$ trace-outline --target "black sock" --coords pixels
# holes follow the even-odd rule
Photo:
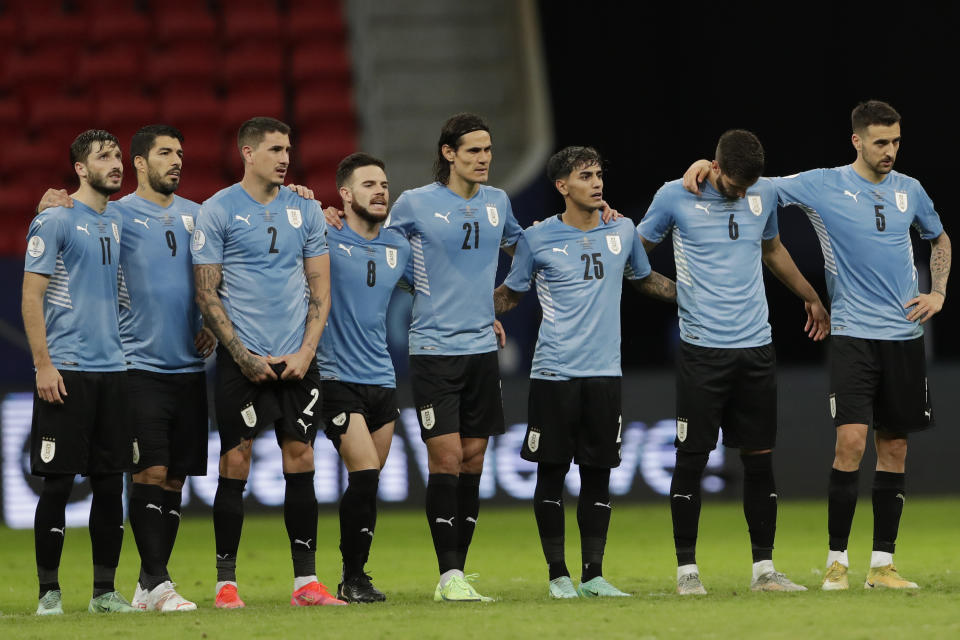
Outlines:
[[[479,491],[481,474],[460,473],[457,488],[458,534],[458,568],[462,571],[465,567],[466,559],[478,519],[479,509]]]
[[[581,583],[602,575],[602,563],[612,508],[609,492],[610,468],[587,467],[580,465],[581,487],[577,511],[577,517],[581,539],[582,570]]]
[[[167,566],[169,562],[178,532],[181,519],[182,492],[178,491],[165,490],[163,497],[164,525],[164,567],[167,569],[164,575],[164,580],[171,580],[169,570]]]
[[[295,473],[283,473],[286,483],[284,505],[284,520],[289,538],[295,577],[316,575],[315,563],[318,508],[313,484],[314,478],[314,471]]]
[[[379,480],[379,469],[369,469],[348,473],[348,486],[341,499],[339,508],[340,526],[340,548],[343,561],[343,574],[344,578],[361,576],[368,557],[374,534],[376,519],[376,497]]]
[[[695,453],[677,450],[675,467],[670,488],[673,531],[678,566],[696,564],[696,546],[701,503],[701,478],[710,454],[705,452]]]
[[[95,597],[115,590],[114,583],[115,574],[119,561],[123,537],[123,506],[122,501],[123,473],[90,476],[90,482],[93,495],[89,517],[89,531],[92,548],[94,581],[93,596]]]
[[[217,564],[217,582],[229,581],[236,582],[236,563],[244,516],[243,497],[246,480],[233,479],[220,476],[213,506],[213,518]]]
[[[51,590],[59,590],[58,573],[65,536],[65,510],[74,482],[74,475],[52,475],[44,478],[41,493],[36,507],[34,524],[35,552],[39,586],[39,598]]]
[[[534,496],[534,511],[544,556],[548,566],[550,580],[570,575],[565,562],[565,528],[563,494],[564,480],[570,465],[549,464],[540,462],[537,468],[537,478]]]
[[[872,495],[874,518],[873,550],[885,552],[893,554],[905,500],[905,474],[881,471],[876,471],[873,484]]]
[[[772,452],[740,456],[744,467],[743,510],[748,526],[754,563],[772,559],[776,529],[777,509],[777,497],[772,462]]]
[[[138,581],[143,589],[151,590],[164,581],[163,577],[166,572],[165,554],[166,550],[163,503],[164,491],[162,486],[135,482],[131,486],[129,505],[129,519],[141,560],[141,569]]]
[[[829,550],[834,551],[846,551],[856,506],[858,490],[859,470],[847,472],[832,468],[831,472],[828,493],[828,518]]]
[[[438,561],[439,572],[442,574],[450,570],[459,569],[459,563],[457,547],[458,543],[457,493],[458,479],[457,475],[432,473],[428,477],[426,492],[426,513]]]

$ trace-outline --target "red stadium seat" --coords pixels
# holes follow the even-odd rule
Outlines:
[[[152,33],[151,25],[146,16],[136,12],[129,7],[125,10],[116,10],[95,14],[91,18],[87,42],[97,46],[110,46],[129,43],[139,44],[148,41]]]
[[[48,139],[72,139],[79,133],[91,127],[91,123],[94,117],[94,105],[92,99],[80,97],[54,96],[37,102],[33,104],[27,119],[28,128],[31,132]]]
[[[96,113],[96,124],[106,129],[118,137],[121,143],[125,158],[129,152],[129,144],[134,133],[145,125],[158,124],[159,100],[138,94],[119,94],[101,93],[99,97]]]
[[[225,102],[223,113],[223,121],[224,129],[229,133],[235,133],[241,124],[252,117],[259,116],[267,116],[285,120],[285,102],[283,94],[278,92],[251,92],[232,94],[228,96]]]
[[[157,11],[153,16],[155,32],[155,39],[158,44],[170,46],[193,43],[211,43],[216,41],[218,36],[218,26],[216,20],[212,14],[195,8],[181,9],[174,9]]]
[[[152,84],[159,87],[171,86],[180,94],[184,95],[198,91],[205,92],[211,91],[216,85],[219,78],[219,60],[209,47],[181,47],[170,48],[151,54],[146,61],[145,70]]]
[[[228,47],[243,46],[261,43],[283,43],[280,15],[272,8],[268,6],[260,9],[245,7],[236,8],[226,5],[223,9],[223,41]]]
[[[258,93],[266,91],[276,92],[282,95],[284,86],[284,62],[282,52],[277,49],[268,49],[246,47],[225,52],[222,70],[223,85],[231,92],[241,92]]]
[[[42,49],[28,54],[16,52],[8,56],[3,74],[3,84],[22,95],[31,96],[38,90],[46,93],[55,92],[64,84],[73,71],[67,60],[63,58],[61,52]]]
[[[326,43],[307,43],[296,48],[292,56],[289,71],[289,78],[295,85],[306,86],[317,84],[322,84],[326,86],[347,87],[349,83],[351,68],[349,58],[344,47]]]
[[[23,125],[22,119],[23,115],[22,106],[19,99],[15,97],[5,97],[0,99],[0,130],[5,131],[14,131]]]
[[[294,148],[297,162],[300,170],[310,175],[320,172],[334,172],[340,160],[347,155],[356,151],[356,141],[352,129],[313,132],[300,138]]]
[[[191,173],[195,170],[214,170],[218,175],[222,173],[223,150],[226,145],[233,146],[236,155],[235,147],[230,142],[231,138],[215,128],[188,124],[184,125],[164,121],[165,124],[171,124],[179,129],[184,137],[184,176]],[[234,163],[240,161],[235,159]]]
[[[304,41],[318,41],[343,43],[346,39],[346,27],[343,21],[341,10],[339,3],[318,3],[292,8],[284,22],[288,38],[291,42]]]
[[[98,92],[120,86],[128,88],[139,85],[143,72],[141,62],[135,53],[130,50],[120,49],[111,49],[94,53],[85,53],[80,57],[75,70],[75,80],[78,85]]]
[[[336,188],[336,164],[334,164],[332,169],[319,170],[302,174],[302,181],[295,181],[313,190],[316,199],[321,202],[323,207],[331,206],[342,207],[342,201]]]
[[[70,43],[81,42],[89,31],[88,15],[82,12],[66,13],[59,11],[34,10],[24,11],[20,17],[20,29],[19,38],[21,43],[32,46],[38,46],[50,43]]]
[[[0,175],[13,184],[20,185],[46,184],[59,186],[62,181],[62,175],[70,168],[67,147],[41,143],[19,136],[5,142],[0,151]]]
[[[298,93],[294,100],[294,119],[301,132],[311,131],[317,128],[328,128],[332,126],[354,128],[355,116],[351,96],[348,91],[340,90],[312,90]]]
[[[188,167],[185,163],[185,168],[180,186],[177,191],[177,195],[200,203],[225,187],[230,186],[228,182],[219,170],[196,167]]]
[[[222,115],[223,103],[212,92],[202,93],[184,93],[177,91],[162,97],[160,115],[165,122],[182,129],[192,127],[208,127],[215,131],[219,131]]]

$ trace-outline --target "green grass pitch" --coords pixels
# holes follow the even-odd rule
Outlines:
[[[61,577],[66,615],[50,619],[33,616],[37,593],[31,532],[0,528],[0,638],[98,638],[197,638],[475,638],[801,638],[826,637],[846,640],[903,637],[960,638],[960,558],[957,554],[960,508],[959,499],[913,499],[907,503],[896,558],[903,575],[924,587],[918,592],[865,591],[862,586],[869,560],[872,524],[869,501],[861,499],[851,541],[851,591],[838,593],[818,592],[826,551],[826,505],[822,502],[789,502],[781,505],[775,562],[792,579],[811,588],[810,593],[750,593],[750,555],[745,523],[739,503],[708,503],[703,510],[698,558],[708,596],[682,599],[674,594],[675,568],[667,504],[615,506],[605,561],[605,576],[617,586],[635,595],[630,599],[553,601],[546,596],[546,572],[530,508],[483,508],[467,570],[480,572],[479,592],[496,597],[498,602],[457,604],[432,602],[437,570],[424,516],[419,512],[389,510],[381,513],[368,570],[388,597],[387,604],[293,609],[288,605],[292,582],[289,552],[281,516],[251,516],[246,519],[237,572],[246,610],[220,611],[211,608],[215,578],[212,524],[209,518],[185,518],[170,569],[181,593],[199,604],[198,612],[99,617],[86,613],[91,578],[89,542],[85,528],[68,530]],[[319,578],[335,590],[339,572],[337,514],[328,511],[320,517],[318,564]],[[139,564],[128,526],[117,584],[131,598]],[[580,563],[574,511],[567,505],[568,565],[574,570]]]

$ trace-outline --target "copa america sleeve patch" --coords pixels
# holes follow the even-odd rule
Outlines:
[[[191,248],[195,251],[200,251],[205,245],[205,236],[204,232],[200,229],[195,229],[192,240]]]
[[[45,244],[43,239],[39,236],[32,236],[28,242],[27,249],[28,255],[34,258],[39,258],[45,253]]]

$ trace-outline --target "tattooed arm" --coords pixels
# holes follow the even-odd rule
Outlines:
[[[665,302],[672,303],[676,303],[676,283],[672,280],[655,271],[652,271],[647,277],[639,280],[630,280],[631,284],[639,293]]]
[[[323,255],[305,258],[303,262],[303,267],[309,290],[308,306],[306,314],[304,335],[300,349],[295,353],[268,359],[270,363],[284,362],[286,365],[281,375],[281,379],[302,379],[315,359],[316,350],[331,308],[330,287],[330,264],[329,253]]]
[[[510,311],[517,306],[524,293],[512,290],[503,283],[494,290],[494,299],[495,315],[499,316]]]
[[[277,378],[265,359],[250,352],[242,343],[236,333],[217,292],[222,278],[222,264],[202,264],[193,266],[195,282],[196,301],[203,317],[205,326],[211,330],[222,345],[226,348],[245,376],[254,383],[258,383]]]
[[[903,308],[912,308],[906,318],[911,321],[919,320],[923,324],[941,310],[945,300],[946,288],[952,261],[952,254],[951,241],[944,231],[940,236],[931,240],[931,256],[930,260],[931,290],[929,294],[921,294],[906,303]]]

